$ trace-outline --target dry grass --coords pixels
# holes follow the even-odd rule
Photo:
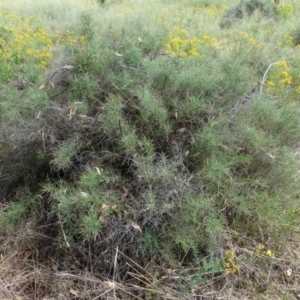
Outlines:
[[[1,237],[2,244],[0,264],[0,299],[9,300],[41,299],[45,300],[64,299],[166,299],[171,300],[182,299],[186,300],[201,299],[289,299],[293,300],[300,299],[300,235],[292,236],[283,253],[274,253],[271,258],[256,252],[254,242],[241,236],[238,243],[232,244],[224,236],[224,241],[236,254],[238,263],[242,262],[237,274],[228,275],[210,272],[204,273],[199,269],[203,280],[196,278],[197,267],[166,267],[162,265],[158,265],[152,260],[144,268],[116,248],[113,264],[112,276],[107,278],[101,274],[97,274],[91,271],[91,266],[84,266],[72,253],[72,244],[70,251],[64,255],[64,263],[60,262],[60,257],[49,253],[49,256],[41,255],[36,247],[51,245],[51,238],[38,234],[33,223],[28,222],[23,224],[13,233],[1,228]],[[128,271],[125,277],[122,271],[125,266]],[[185,290],[185,286],[190,286],[190,290]]]

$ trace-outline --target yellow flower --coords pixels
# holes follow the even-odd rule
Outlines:
[[[283,67],[284,68],[288,68],[287,63],[285,60],[282,60],[278,62],[277,65]]]
[[[201,49],[210,48],[215,47],[213,48],[218,48],[218,41],[214,38],[207,35],[203,35],[201,39],[194,37],[190,37],[187,31],[178,27],[174,27],[172,31],[170,32],[169,37],[169,41],[165,45],[167,54],[172,55],[177,55],[185,57],[192,57],[199,56]]]
[[[256,254],[261,254],[261,253],[265,248],[265,246],[263,245],[264,244],[258,243],[254,251]]]
[[[254,37],[252,37],[248,39],[249,42],[253,44],[256,44],[256,41]]]
[[[266,250],[265,253],[267,256],[272,257],[273,254],[271,250]]]
[[[275,86],[274,82],[270,80],[266,80],[265,83],[265,84],[267,87],[267,91],[272,91],[273,90]]]
[[[292,77],[285,71],[284,71],[280,73],[280,77],[281,77],[280,83],[282,83],[284,85],[291,85],[292,81]]]
[[[195,49],[191,49],[189,50],[188,50],[187,54],[190,56],[199,56],[199,54]]]
[[[224,265],[224,273],[227,274],[234,274],[240,269],[240,265],[233,263],[235,256],[232,250],[229,250],[225,252]]]
[[[278,5],[278,10],[281,16],[285,17],[286,18],[290,16],[295,13],[296,9],[294,5],[291,3],[282,3]]]
[[[41,69],[46,69],[47,65],[48,64],[44,61],[40,61],[39,65]]]
[[[265,255],[271,257],[272,257],[273,253],[270,249],[266,249],[266,246],[262,245],[264,244],[258,243],[254,251],[255,254],[258,255]]]
[[[293,43],[293,37],[291,36],[286,35],[284,36],[286,44],[288,45],[292,45]]]
[[[234,258],[234,254],[232,250],[229,250],[225,252],[225,261],[228,262],[232,262]]]

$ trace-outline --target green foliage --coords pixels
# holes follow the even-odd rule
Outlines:
[[[0,36],[3,40],[7,41],[11,39],[12,37],[12,31],[1,26],[0,29]]]
[[[135,153],[137,145],[139,140],[134,131],[131,127],[126,124],[124,124],[122,131],[124,134],[122,135],[121,144],[122,150],[129,154],[130,153]]]
[[[74,48],[76,49],[71,48],[70,51],[72,54],[74,51],[74,63],[77,70],[81,73],[86,73],[93,65],[96,61],[97,57],[96,52],[95,45],[91,43],[85,44],[76,45],[78,46]]]
[[[215,273],[219,272],[223,269],[222,262],[221,260],[212,256],[211,256],[206,259],[203,260],[202,263],[203,272],[205,273],[209,272],[210,273]]]
[[[70,168],[73,162],[72,160],[78,152],[79,151],[79,147],[77,142],[75,141],[65,141],[67,142],[62,142],[57,148],[54,153],[54,157],[51,162],[51,163],[55,168],[60,169],[65,169]]]
[[[145,130],[149,132],[153,136],[161,134],[168,134],[171,129],[168,120],[168,112],[164,105],[162,100],[151,93],[147,88],[141,91],[139,99],[140,99],[140,108],[139,108],[141,119],[141,123],[145,126]]]
[[[11,229],[15,226],[17,222],[19,222],[21,218],[26,210],[26,205],[25,207],[23,203],[12,203],[7,211],[1,212],[1,223],[5,226],[6,226],[10,229]]]
[[[108,170],[104,170],[100,167],[95,167],[84,172],[79,179],[77,186],[66,185],[63,181],[58,186],[48,183],[43,185],[42,191],[49,194],[52,202],[52,213],[56,214],[68,240],[72,241],[75,237],[79,237],[83,240],[88,240],[97,236],[100,232],[103,225],[107,223],[119,209],[117,193],[113,191],[119,181],[119,176]]]
[[[275,17],[278,13],[278,11],[276,5],[270,0],[241,0],[239,4],[236,6],[231,8],[223,15],[221,20],[220,25],[223,29],[225,27],[229,27],[239,22],[241,22],[239,21],[247,16],[250,16],[257,12],[267,17]]]
[[[31,183],[32,178],[27,178],[27,188],[20,188],[19,192],[18,202],[11,202],[7,205],[6,209],[0,212],[1,224],[10,230],[14,230],[18,227],[15,226],[22,220],[28,218],[34,221],[36,217],[37,218],[41,208],[41,196],[33,194],[29,191],[28,187]]]
[[[121,115],[123,106],[122,99],[119,97],[112,97],[114,98],[109,98],[107,103],[103,106],[103,112],[104,113],[99,116],[99,121],[104,124],[103,125],[103,129],[106,134],[111,137],[112,136],[119,135],[121,134],[120,129]]]
[[[160,30],[158,30],[154,32],[145,31],[142,35],[143,37],[140,41],[139,46],[144,57],[148,57],[156,60],[159,54],[163,49],[160,41],[164,39],[165,38],[164,33]]]
[[[80,233],[84,236],[82,237],[88,240],[91,238],[96,237],[99,233],[101,229],[101,222],[99,222],[99,218],[96,212],[93,211],[86,215],[82,218],[82,223]]]
[[[10,66],[10,64],[5,58],[1,57],[0,58],[0,80],[4,82],[9,82],[13,75],[12,70]],[[1,49],[1,45],[0,43],[0,47]]]
[[[247,14],[250,15],[254,13],[257,10],[266,16],[273,16],[277,14],[278,13],[277,10],[276,5],[274,5],[273,1],[267,0],[243,0],[245,1],[241,1],[241,4]]]
[[[253,120],[251,124],[255,127],[260,127],[264,134],[260,143],[263,144],[264,140],[282,147],[287,146],[292,147],[298,144],[300,140],[300,135],[297,129],[300,124],[297,112],[291,107],[283,103],[279,107],[274,103],[270,102],[265,99],[261,99],[261,101],[256,101],[244,117],[245,117],[249,120]],[[254,115],[256,116],[254,119]]]
[[[213,199],[205,198],[199,194],[200,195],[194,194],[196,195],[188,195],[183,201],[181,208],[178,212],[176,223],[174,223],[175,227],[170,229],[169,235],[174,238],[175,243],[179,245],[183,250],[186,255],[190,250],[196,255],[201,248],[208,246],[207,241],[214,236],[211,235],[215,233],[212,225],[210,229],[212,231],[206,231],[206,224],[207,218],[213,211]]]
[[[93,77],[92,79],[88,74],[81,74],[77,76],[74,76],[71,80],[71,87],[72,91],[76,96],[77,99],[82,101],[88,99],[95,99],[96,95],[96,93],[97,85]],[[82,103],[77,103],[77,109],[79,109],[78,104],[81,104],[81,110],[78,112],[84,114],[87,112],[87,108],[83,109],[83,107]]]
[[[86,38],[88,42],[92,40],[94,35],[94,28],[93,19],[90,13],[88,12],[83,12],[80,16],[81,27],[80,34],[82,36],[86,37]]]
[[[123,49],[124,52],[122,53],[124,61],[125,64],[132,67],[138,67],[140,66],[141,58],[142,60],[140,48],[138,47],[137,43],[132,41],[128,39],[125,39],[121,46],[124,50]]]
[[[86,190],[91,192],[95,192],[102,187],[108,185],[112,183],[116,183],[119,179],[117,175],[107,170],[104,171],[101,167],[96,167],[93,169],[88,170],[83,174],[81,175],[79,183],[83,190]]]
[[[105,0],[97,0],[97,4],[98,3],[102,5],[105,4]]]
[[[148,76],[150,76],[152,87],[160,93],[164,95],[168,92],[169,92],[169,87],[171,86],[173,79],[176,75],[176,64],[171,60],[162,59],[157,61],[147,63],[146,65]]]
[[[22,111],[21,112],[25,118],[33,118],[35,117],[48,106],[48,96],[45,91],[41,90],[29,89],[24,93],[24,98],[18,109]]]
[[[1,122],[6,122],[17,121],[20,117],[20,111],[19,109],[21,105],[21,100],[18,92],[17,91],[10,88],[11,89],[4,89],[2,92],[3,101],[1,101]]]
[[[292,41],[295,46],[300,46],[300,30],[296,29],[298,30],[294,30],[291,35],[293,38],[293,40]]]
[[[149,230],[143,233],[142,233],[139,239],[141,246],[146,253],[154,254],[158,252],[160,249],[158,233],[157,233]]]
[[[10,228],[25,218],[31,218],[41,236],[51,236],[53,251],[60,259],[64,259],[68,248],[79,250],[81,266],[90,266],[92,257],[95,273],[107,276],[107,270],[115,270],[114,257],[125,273],[130,270],[128,260],[144,267],[156,263],[167,268],[176,265],[189,270],[183,292],[187,293],[198,284],[205,285],[208,277],[223,272],[222,253],[236,242],[240,248],[255,240],[270,236],[274,245],[284,245],[288,235],[297,228],[299,183],[298,163],[295,151],[300,144],[299,98],[300,85],[298,61],[293,54],[299,38],[294,34],[294,44],[279,46],[278,41],[285,41],[286,22],[272,18],[278,13],[270,0],[243,1],[223,15],[224,26],[240,22],[239,27],[220,32],[217,25],[210,21],[225,10],[225,1],[191,0],[184,5],[179,1],[163,1],[153,6],[150,15],[140,3],[111,1],[107,6],[87,6],[74,13],[74,32],[52,34],[50,41],[54,58],[52,65],[32,63],[37,57],[27,57],[30,49],[19,51],[9,57],[0,56],[1,99],[0,104],[0,189],[5,191],[7,206],[1,214],[2,224]],[[0,26],[0,51],[10,42],[13,33]],[[185,47],[185,35],[191,43],[203,43],[192,56],[180,49]],[[69,71],[63,86],[52,78],[64,65]],[[17,187],[24,187],[30,191],[30,197],[18,196]],[[165,14],[171,7],[175,14],[168,19]],[[46,252],[37,241],[35,250]],[[279,32],[270,30],[276,20]],[[167,51],[172,41],[175,55]],[[13,80],[25,84],[20,90]],[[51,9],[47,18],[57,18]],[[196,17],[200,24],[192,22]],[[289,57],[288,63],[281,57]],[[118,257],[115,249],[121,250]]]
[[[37,86],[40,86],[43,82],[43,78],[40,69],[40,67],[36,65],[26,65],[21,68],[23,69],[19,71],[21,72],[22,70],[25,74],[26,72],[26,79],[28,82]]]

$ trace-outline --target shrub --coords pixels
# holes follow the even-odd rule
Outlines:
[[[2,224],[11,229],[20,221],[30,220],[33,234],[22,244],[39,265],[50,265],[54,259],[62,269],[73,265],[92,276],[113,281],[113,297],[127,298],[117,288],[130,286],[135,297],[169,297],[161,291],[165,279],[168,293],[175,287],[174,298],[183,297],[192,298],[209,288],[220,291],[228,282],[239,289],[265,276],[269,280],[276,276],[278,260],[271,261],[276,270],[274,276],[268,265],[275,251],[283,249],[289,235],[296,229],[299,178],[297,158],[294,153],[300,142],[298,99],[300,82],[297,61],[291,53],[295,50],[288,42],[274,49],[278,37],[260,30],[261,22],[254,20],[241,24],[242,30],[230,29],[220,33],[216,24],[207,23],[207,12],[221,11],[215,2],[193,0],[184,6],[178,2],[170,4],[174,13],[168,20],[164,2],[152,6],[152,14],[138,3],[111,1],[109,6],[99,6],[89,3],[74,14],[78,25],[70,30],[63,27],[54,35],[30,23],[35,29],[24,33],[18,24],[19,38],[28,33],[30,45],[25,44],[14,54],[9,51],[0,60],[6,71],[1,70],[0,187],[5,199],[1,216]],[[271,1],[243,1],[225,14],[222,21],[231,23],[255,14],[272,17],[277,13]],[[10,26],[0,29],[0,44],[10,49],[16,47],[17,33]],[[290,38],[278,33],[280,39],[290,42]],[[265,256],[260,269],[258,255]],[[260,270],[259,276],[251,271],[253,266]],[[144,292],[133,288],[141,285],[148,293]],[[201,27],[192,20],[199,17]],[[52,10],[46,15],[55,17]],[[280,57],[287,56],[288,62]]]
[[[269,17],[274,17],[278,14],[278,10],[276,6],[272,1],[268,0],[241,0],[239,4],[236,6],[231,8],[223,15],[221,20],[220,25],[222,28],[231,26],[232,25],[239,22],[239,21],[247,16],[251,16],[253,13],[257,11],[264,16]]]

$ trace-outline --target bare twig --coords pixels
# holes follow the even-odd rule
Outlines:
[[[278,62],[274,62],[276,63],[271,63],[268,67],[265,73],[264,74],[263,78],[262,79],[262,84],[260,86],[260,97],[262,93],[263,84],[271,67],[274,65],[278,64]]]
[[[117,261],[118,255],[119,249],[118,251],[118,247],[117,245],[116,252],[114,262],[114,266],[113,277],[113,281],[115,287],[115,281],[117,266]],[[117,300],[116,294],[116,290],[114,287],[113,291],[115,300]]]
[[[49,100],[51,100],[64,93],[68,88],[67,86],[65,89],[64,89],[60,92],[50,97]]]
[[[68,243],[66,235],[64,231],[63,226],[59,220],[59,224],[61,228],[65,242],[68,248],[70,248],[70,244]]]

